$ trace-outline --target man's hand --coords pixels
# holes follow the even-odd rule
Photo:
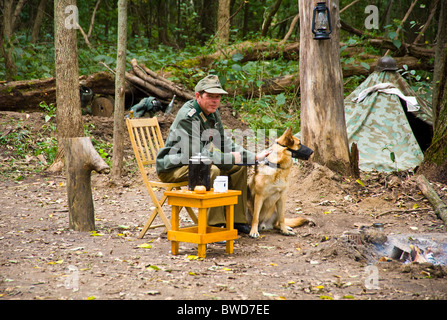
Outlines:
[[[272,150],[264,150],[255,156],[255,160],[258,161],[262,160],[266,157],[271,153],[272,153]],[[238,164],[242,162],[242,157],[241,153],[237,152],[232,152],[230,153],[234,156],[235,162],[235,164]]]
[[[271,153],[272,153],[272,150],[265,150],[261,152],[255,156],[255,160],[257,161],[262,160],[266,157]]]
[[[230,153],[234,156],[235,162],[235,164],[241,163],[242,161],[242,157],[241,153],[237,152],[232,152]]]

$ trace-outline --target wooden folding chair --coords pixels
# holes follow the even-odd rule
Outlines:
[[[171,229],[170,221],[168,220],[162,207],[167,198],[164,194],[159,200],[153,190],[159,188],[167,191],[178,190],[187,185],[188,181],[176,183],[165,183],[158,181],[152,181],[148,179],[145,166],[150,166],[155,164],[157,154],[159,149],[164,147],[164,143],[157,118],[152,118],[140,118],[134,119],[126,118],[126,122],[132,147],[135,155],[139,170],[150,197],[155,207],[145,225],[140,233],[139,238],[143,237],[149,228],[166,227],[167,231]],[[158,213],[163,222],[163,225],[157,225],[151,226]],[[194,223],[198,223],[197,218],[191,208],[186,208]]]

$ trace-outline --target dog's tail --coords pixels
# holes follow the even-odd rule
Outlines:
[[[310,222],[310,220],[304,218],[298,217],[296,218],[285,218],[285,224],[290,227],[298,227],[306,224]]]

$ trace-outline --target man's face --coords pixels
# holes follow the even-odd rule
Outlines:
[[[197,102],[201,108],[204,113],[208,116],[210,114],[215,112],[219,106],[220,104],[221,94],[217,94],[204,92],[201,96],[199,93],[195,93],[195,95]]]

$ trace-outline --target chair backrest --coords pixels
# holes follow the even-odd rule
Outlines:
[[[153,117],[154,118],[140,118],[134,119],[126,118],[126,123],[129,133],[130,139],[137,162],[139,166],[150,165],[155,164],[157,154],[159,149],[164,147],[164,143],[157,118]]]

